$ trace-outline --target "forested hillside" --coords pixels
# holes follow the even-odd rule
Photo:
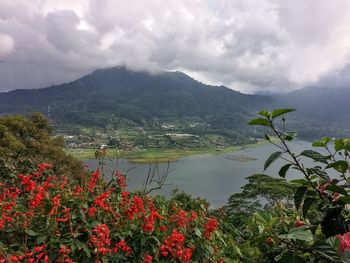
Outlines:
[[[180,72],[165,72],[157,74],[130,71],[124,67],[116,67],[108,69],[98,70],[73,82],[41,89],[29,90],[17,90],[0,94],[0,114],[11,114],[15,113],[26,114],[32,111],[39,111],[45,114],[59,126],[65,124],[100,127],[124,125],[158,127],[165,122],[198,122],[216,131],[229,130],[248,136],[255,136],[255,131],[246,127],[247,120],[259,109],[264,108],[268,109],[286,106],[296,108],[297,112],[291,115],[291,122],[302,137],[314,138],[326,135],[342,137],[350,132],[350,120],[347,101],[350,97],[350,89],[320,88],[307,88],[284,95],[274,96],[246,95],[222,86],[211,86],[203,84]]]

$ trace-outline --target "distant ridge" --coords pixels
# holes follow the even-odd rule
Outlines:
[[[246,95],[222,86],[210,86],[201,83],[181,72],[164,72],[157,74],[152,74],[144,72],[137,72],[129,70],[124,67],[115,67],[106,69],[97,70],[92,73],[72,82],[47,88],[30,90],[17,90],[5,93],[0,93],[0,114],[9,114],[18,113],[25,114],[31,111],[39,111],[45,113],[50,106],[50,117],[60,123],[78,123],[84,125],[93,125],[102,126],[112,116],[116,118],[125,118],[137,122],[149,122],[153,117],[162,120],[168,120],[186,118],[200,119],[218,127],[231,127],[242,126],[253,113],[274,99],[251,95]]]
[[[90,74],[71,82],[45,88],[29,90],[16,90],[0,94],[0,114],[27,114],[32,111],[39,111],[50,117],[58,125],[72,124],[76,125],[102,127],[123,120],[134,125],[149,126],[158,125],[162,122],[166,122],[190,120],[204,122],[213,128],[220,130],[225,129],[234,130],[242,134],[248,132],[247,122],[261,109],[271,109],[279,107],[292,107],[297,109],[296,113],[291,114],[289,118],[291,127],[299,132],[302,137],[313,138],[326,135],[333,136],[350,136],[350,88],[322,88],[310,87],[288,93],[284,95],[249,95],[238,92],[223,86],[213,86],[204,84],[179,71],[154,74],[132,71],[124,67],[114,67],[105,69],[99,69]]]

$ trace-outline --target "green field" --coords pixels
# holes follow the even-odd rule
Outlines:
[[[150,148],[142,150],[124,151],[110,148],[107,150],[107,154],[106,158],[125,158],[129,161],[133,163],[151,163],[172,162],[177,160],[180,158],[192,155],[207,154],[216,154],[232,152],[237,151],[243,149],[247,147],[256,147],[267,143],[262,140],[257,143],[239,146],[234,146],[228,147],[223,150],[220,150],[208,148],[201,148],[181,149],[177,148],[173,149],[165,148]],[[76,158],[81,160],[88,159],[95,159],[95,149],[68,149],[67,152]]]

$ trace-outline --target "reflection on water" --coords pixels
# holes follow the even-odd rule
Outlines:
[[[246,177],[256,173],[263,173],[263,166],[265,161],[271,153],[277,150],[273,145],[265,145],[253,148],[249,148],[229,154],[209,155],[198,155],[183,158],[171,164],[167,182],[169,185],[165,186],[157,192],[166,196],[171,195],[172,190],[179,189],[191,194],[196,197],[202,197],[207,199],[213,207],[219,207],[226,204],[229,197],[232,193],[239,192],[241,187],[246,183]],[[119,159],[118,163],[114,160],[106,163],[105,173],[111,174],[112,169],[117,166],[120,171],[128,174],[128,189],[131,190],[141,189],[142,185],[149,170],[149,165],[145,164],[132,164],[124,159]],[[302,141],[296,141],[291,144],[292,151],[299,153],[309,147],[310,149],[310,143]],[[274,176],[278,176],[278,168],[285,163],[280,159],[270,167],[265,173]],[[159,173],[165,173],[168,164],[158,164]],[[86,162],[92,169],[96,167],[98,162],[95,160],[86,160]],[[227,156],[239,156],[244,157],[250,161],[233,160]],[[291,169],[286,178],[290,179],[296,176]]]

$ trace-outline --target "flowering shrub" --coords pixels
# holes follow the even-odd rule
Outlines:
[[[79,178],[73,180],[63,176],[53,174],[52,166],[48,164],[39,164],[37,169],[27,174],[20,174],[15,181],[9,183],[3,180],[0,184],[0,262],[139,262],[223,262],[225,248],[228,244],[232,244],[232,240],[220,231],[219,220],[211,216],[202,201],[196,201],[198,209],[194,210],[183,210],[176,200],[168,201],[160,197],[154,197],[126,191],[125,177],[117,171],[115,178],[108,183],[103,181],[98,170],[92,173],[85,173]]]

